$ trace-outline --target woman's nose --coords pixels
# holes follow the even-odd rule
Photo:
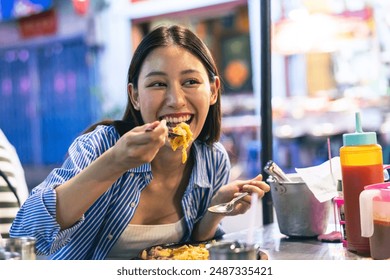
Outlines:
[[[180,85],[173,85],[169,87],[168,86],[167,96],[166,101],[167,99],[167,105],[173,107],[180,107],[184,106],[185,102],[185,94],[183,90]]]

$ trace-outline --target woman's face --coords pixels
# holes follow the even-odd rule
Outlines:
[[[149,123],[158,120],[166,119],[168,127],[173,127],[182,122],[189,123],[194,139],[200,134],[207,116],[210,106],[216,102],[218,96],[217,92],[220,85],[218,77],[213,83],[210,83],[206,70],[201,61],[185,49],[175,46],[157,48],[148,55],[142,66],[139,77],[137,91],[129,84],[129,92],[134,107],[141,112],[142,117],[145,123]]]

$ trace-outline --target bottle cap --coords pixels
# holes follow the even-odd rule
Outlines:
[[[355,115],[356,129],[355,133],[351,133],[343,134],[343,142],[344,146],[349,146],[368,145],[377,144],[377,140],[376,133],[374,132],[363,132],[361,124],[360,112],[356,112]]]

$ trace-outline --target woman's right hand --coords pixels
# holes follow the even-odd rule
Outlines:
[[[166,120],[162,120],[136,127],[125,134],[124,134],[112,148],[113,162],[125,170],[139,166],[145,163],[151,162],[158,152],[161,147],[165,144],[168,131]]]

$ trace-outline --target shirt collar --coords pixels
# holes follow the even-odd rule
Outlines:
[[[202,142],[198,141],[194,141],[191,150],[192,155],[194,158],[194,165],[190,180],[190,186],[195,186],[195,185],[202,188],[211,188],[211,186],[208,174],[208,170],[204,154],[207,151],[204,151],[205,147],[206,144]]]

